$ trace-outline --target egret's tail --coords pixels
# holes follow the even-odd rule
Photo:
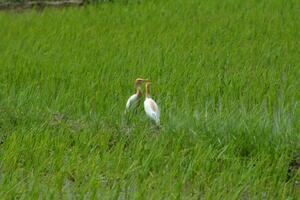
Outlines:
[[[154,119],[156,125],[159,126],[160,126],[160,121],[159,116],[155,113],[151,114],[153,115],[153,119]]]

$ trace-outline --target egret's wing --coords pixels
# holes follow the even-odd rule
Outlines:
[[[152,116],[153,111],[151,107],[148,99],[147,98],[144,102],[144,108],[146,113],[149,117],[153,117]]]
[[[134,107],[132,106],[138,102],[138,95],[137,94],[133,94],[132,97],[131,95],[127,101],[126,105],[126,109],[130,109],[132,107]]]
[[[147,115],[157,123],[159,124],[159,118],[160,112],[157,105],[154,100],[153,100],[149,98],[147,98],[144,102],[144,108]]]
[[[152,99],[150,99],[150,104],[153,110],[156,114],[156,115],[159,120],[160,114],[160,110],[158,106],[154,100]]]

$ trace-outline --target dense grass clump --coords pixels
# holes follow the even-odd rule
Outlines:
[[[299,184],[300,180],[300,112],[299,107],[300,91],[300,47],[300,5],[298,0],[250,1],[223,1],[219,0],[207,1],[187,0],[153,1],[149,0],[124,3],[107,3],[91,6],[58,10],[50,9],[43,12],[32,11],[19,14],[0,12],[0,198],[45,199],[77,198],[120,199],[294,199],[300,198]],[[137,76],[152,79],[152,95],[160,107],[162,128],[158,133],[140,108],[136,116],[129,118],[123,112],[127,98],[134,93],[133,82]]]

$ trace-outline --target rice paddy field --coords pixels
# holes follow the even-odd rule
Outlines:
[[[296,0],[255,1],[225,0],[200,1],[196,0],[134,1],[109,2],[75,8],[32,10],[18,13],[10,11],[0,12],[0,199],[285,199],[300,199],[300,47],[300,2]],[[142,103],[136,114],[124,115],[125,104],[129,96],[135,92],[134,80],[139,77],[151,79],[153,97],[161,109],[161,128],[157,131],[145,114]]]

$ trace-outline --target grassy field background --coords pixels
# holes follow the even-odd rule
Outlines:
[[[18,198],[25,199],[65,199],[69,198],[128,199],[300,199],[300,173],[296,166],[300,163],[300,79],[300,11],[299,0],[254,1],[228,0],[199,1],[195,0],[150,1],[120,1],[78,8],[58,9],[47,9],[43,12],[31,11],[22,13],[0,12],[0,197],[4,199]],[[159,134],[146,117],[142,107],[136,116],[129,118],[123,114],[127,98],[134,93],[133,82],[137,76],[152,79],[152,96],[160,106],[162,127]]]

